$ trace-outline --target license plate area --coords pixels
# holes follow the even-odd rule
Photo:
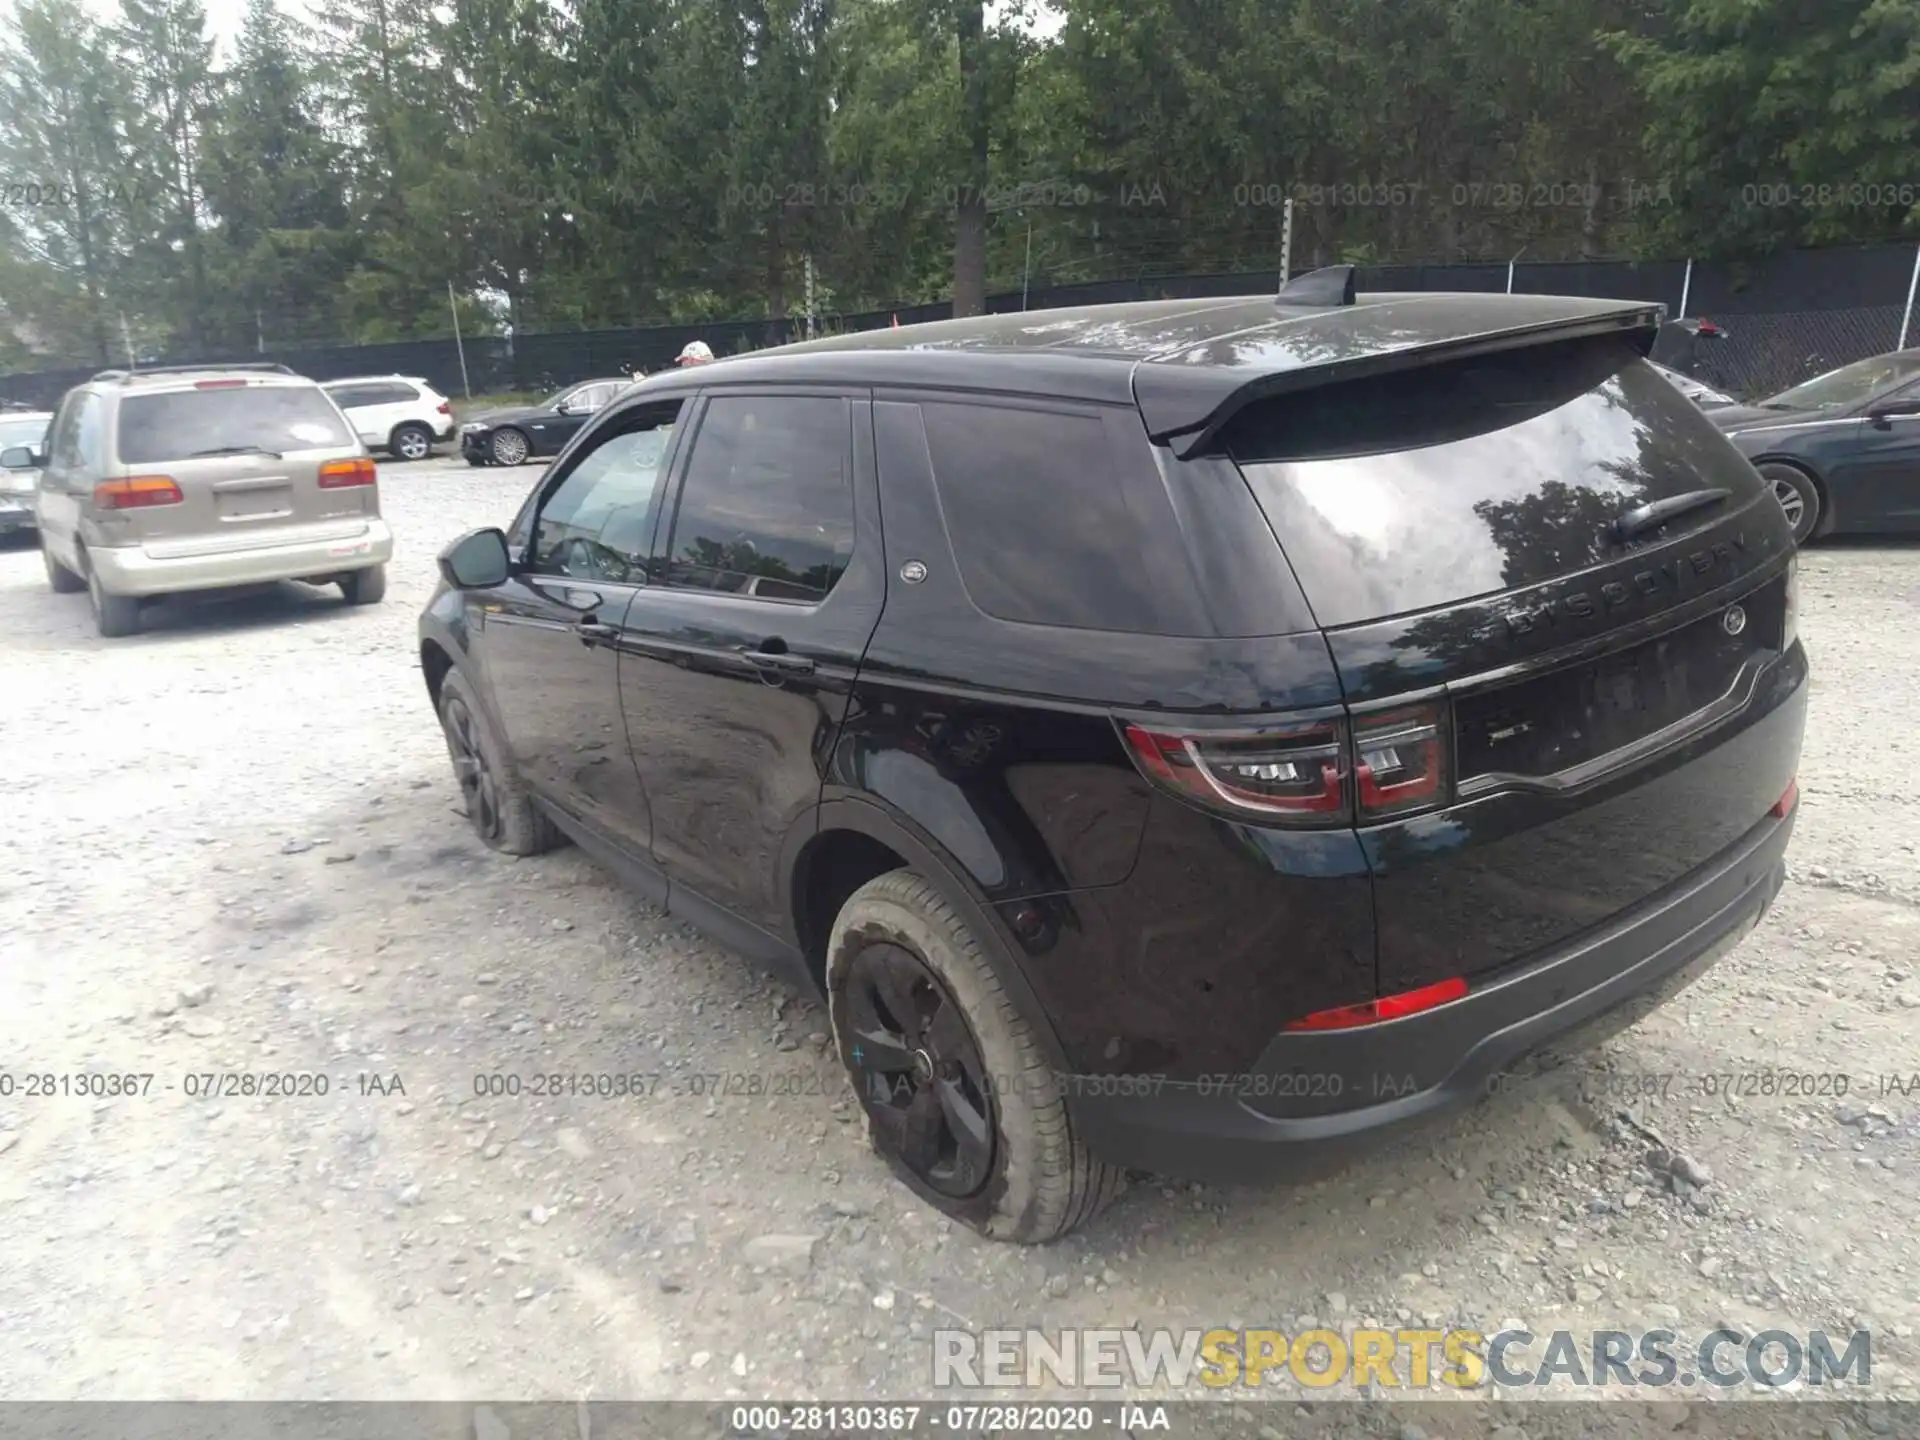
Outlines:
[[[291,486],[283,484],[217,491],[215,496],[218,517],[224,522],[245,522],[288,518],[292,513]]]
[[[1458,772],[1463,782],[1487,775],[1546,777],[1583,765],[1680,723],[1726,696],[1755,652],[1776,644],[1783,606],[1783,585],[1777,580],[1741,600],[1748,622],[1738,633],[1729,633],[1718,611],[1618,653],[1480,693],[1455,697]]]

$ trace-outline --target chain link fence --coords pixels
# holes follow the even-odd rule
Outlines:
[[[1689,316],[1711,316],[1725,332],[1722,340],[1698,346],[1693,374],[1740,399],[1759,398],[1838,366],[1895,348],[1901,332],[1913,248],[1886,247],[1789,253],[1758,278],[1737,267],[1627,261],[1360,265],[1359,289],[1585,295],[1663,303],[1676,315],[1690,290]],[[448,395],[545,392],[586,379],[666,368],[689,340],[702,339],[722,356],[806,338],[806,320],[783,316],[756,320],[537,333],[468,339],[463,354],[451,338],[372,345],[284,346],[208,358],[241,361],[273,360],[320,380],[387,373],[425,378]],[[987,309],[996,313],[1132,301],[1270,293],[1279,283],[1278,269],[1153,275],[1130,263],[1103,279],[1071,280],[1058,267],[1033,274],[1021,288],[988,296]],[[940,302],[815,316],[814,333],[842,333],[945,318],[951,307]],[[0,401],[51,408],[66,390],[95,372],[93,367],[0,376]],[[1858,304],[1885,294],[1888,303]]]
[[[1821,311],[1729,315],[1721,325],[1721,338],[1697,347],[1694,374],[1703,382],[1741,398],[1762,398],[1847,363],[1895,349],[1901,328],[1904,307],[1890,306]]]

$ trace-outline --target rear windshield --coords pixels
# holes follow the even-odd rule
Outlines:
[[[1231,426],[1225,439],[1294,568],[1320,625],[1331,628],[1457,603],[1586,569],[1609,558],[1608,525],[1621,513],[1654,498],[1725,486],[1737,506],[1756,483],[1703,413],[1623,343],[1589,341],[1542,347],[1316,390],[1256,407]],[[1687,524],[1709,525],[1726,510],[1708,508]]]
[[[278,453],[304,449],[345,447],[356,444],[337,411],[316,386],[250,385],[224,389],[200,389],[126,397],[121,404],[118,429],[118,454],[122,463],[134,465],[256,450]]]

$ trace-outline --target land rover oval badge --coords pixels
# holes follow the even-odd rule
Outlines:
[[[1747,619],[1744,609],[1737,604],[1728,608],[1723,614],[1722,627],[1729,636],[1738,636],[1745,630]]]

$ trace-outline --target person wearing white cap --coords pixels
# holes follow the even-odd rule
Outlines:
[[[714,360],[713,352],[704,341],[695,340],[688,343],[677,357],[676,364],[681,367],[708,363]]]

